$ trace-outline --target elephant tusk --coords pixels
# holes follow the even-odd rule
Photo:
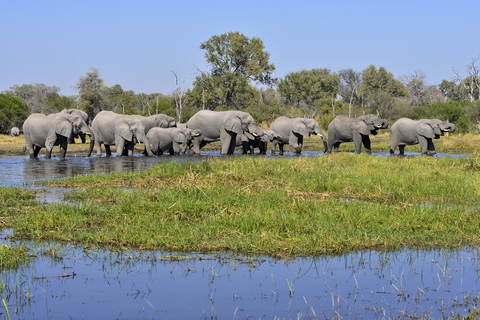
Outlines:
[[[251,133],[254,137],[258,137],[259,136],[255,133]]]

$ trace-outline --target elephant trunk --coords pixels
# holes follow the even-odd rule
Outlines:
[[[140,134],[137,133],[137,135],[135,138],[140,142],[144,144],[145,148],[145,150],[149,156],[154,156],[154,154],[151,149],[149,141],[145,134],[146,133]]]
[[[89,151],[87,155],[87,157],[90,157],[92,153],[94,147],[95,141],[95,137],[92,130],[90,128],[86,128],[88,129],[82,134],[83,138],[82,140],[84,144],[85,142],[85,135],[88,135],[90,139],[90,142]]]

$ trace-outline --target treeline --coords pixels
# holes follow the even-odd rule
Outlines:
[[[343,114],[353,117],[370,113],[389,119],[392,123],[400,117],[421,118],[436,118],[456,123],[458,133],[473,130],[480,119],[480,103],[479,99],[480,77],[475,58],[467,67],[469,75],[463,79],[457,71],[454,81],[443,80],[439,85],[430,85],[425,82],[426,76],[420,71],[398,79],[385,68],[371,65],[361,71],[346,69],[335,72],[327,68],[317,68],[292,72],[279,79],[273,77],[274,65],[269,62],[269,55],[259,37],[249,38],[237,31],[214,36],[200,45],[200,49],[205,50],[205,57],[210,69],[206,71],[198,70],[191,89],[183,86],[174,71],[175,90],[168,94],[155,93],[151,94],[136,93],[131,90],[125,90],[118,84],[107,88],[98,69],[93,68],[79,79],[76,88],[78,95],[66,97],[59,94],[60,89],[42,84],[32,84],[16,85],[0,95],[0,133],[8,133],[12,126],[20,127],[30,113],[39,112],[49,114],[68,108],[78,108],[88,113],[93,118],[100,110],[111,110],[118,113],[147,115],[162,113],[175,117],[179,122],[185,122],[199,110],[240,110],[248,112],[260,123],[269,122],[282,115],[313,117],[324,129],[336,115]]]

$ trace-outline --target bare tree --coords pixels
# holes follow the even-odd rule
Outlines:
[[[455,81],[462,85],[467,92],[470,102],[472,102],[479,99],[480,87],[480,69],[474,64],[480,59],[480,55],[479,57],[472,59],[472,61],[467,67],[467,71],[469,76],[464,79],[460,76],[460,74],[457,70],[453,69],[453,70],[456,75]]]
[[[173,93],[173,94],[175,101],[176,114],[177,118],[177,122],[180,122],[183,110],[183,108],[187,101],[189,96],[186,95],[187,91],[187,89],[185,86],[185,81],[184,79],[182,85],[179,85],[179,83],[177,75],[174,71],[171,72],[174,74],[175,78],[176,87]]]
[[[349,102],[349,117],[351,117],[351,109],[353,101],[358,100],[358,89],[362,82],[362,76],[361,72],[357,72],[350,68],[348,69],[344,69],[339,71],[339,75],[341,79],[342,85],[342,90],[341,95],[343,100]]]

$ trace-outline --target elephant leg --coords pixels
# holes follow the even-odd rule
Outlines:
[[[279,141],[275,140],[271,142],[271,154],[274,155],[275,155],[276,149],[276,145],[279,143],[277,142]]]
[[[404,154],[405,145],[399,145],[399,152],[401,155],[405,155]]]
[[[96,156],[99,157],[102,155],[101,146],[101,142],[97,139],[95,139],[95,143],[96,149],[97,151]],[[107,145],[105,145],[105,149],[107,150]]]
[[[28,150],[33,150],[33,152],[30,152],[30,158],[37,158],[41,149],[41,147],[37,146],[32,146],[32,148]]]
[[[65,145],[64,147],[61,143],[60,148],[60,158],[63,159],[65,158],[67,150],[67,146]]]
[[[134,147],[135,143],[132,141],[127,141],[124,148],[122,152],[122,156],[133,156]],[[117,154],[118,156],[118,152],[117,150]]]
[[[295,151],[298,156],[299,154],[300,156],[301,152],[303,145],[303,136],[300,135],[298,138],[297,146],[295,147]]]
[[[283,155],[284,153],[284,144],[282,143],[280,143],[278,144],[279,148],[279,155]]]
[[[106,156],[110,157],[112,154],[111,150],[111,146],[109,145],[105,145],[106,155]],[[100,153],[96,153],[100,155],[101,155],[101,151]]]
[[[420,137],[419,140],[419,142],[422,154],[427,154],[428,148],[428,142],[426,138],[422,137]]]
[[[339,151],[339,147],[341,143],[342,142],[337,142],[333,144],[333,148],[335,153],[338,153]],[[331,152],[330,150],[329,152]]]
[[[362,143],[364,147],[367,154],[371,154],[371,143],[368,135],[362,135]],[[356,153],[361,153],[359,152],[358,152]],[[361,145],[360,148],[361,150]],[[359,149],[358,151],[360,151]]]
[[[428,146],[427,147],[428,152],[433,155],[434,154],[436,154],[436,152],[433,141],[431,140],[433,139],[428,139],[427,142]]]
[[[353,136],[353,140],[355,148],[355,152],[358,154],[361,153],[362,141],[362,135],[359,133],[354,133]]]

